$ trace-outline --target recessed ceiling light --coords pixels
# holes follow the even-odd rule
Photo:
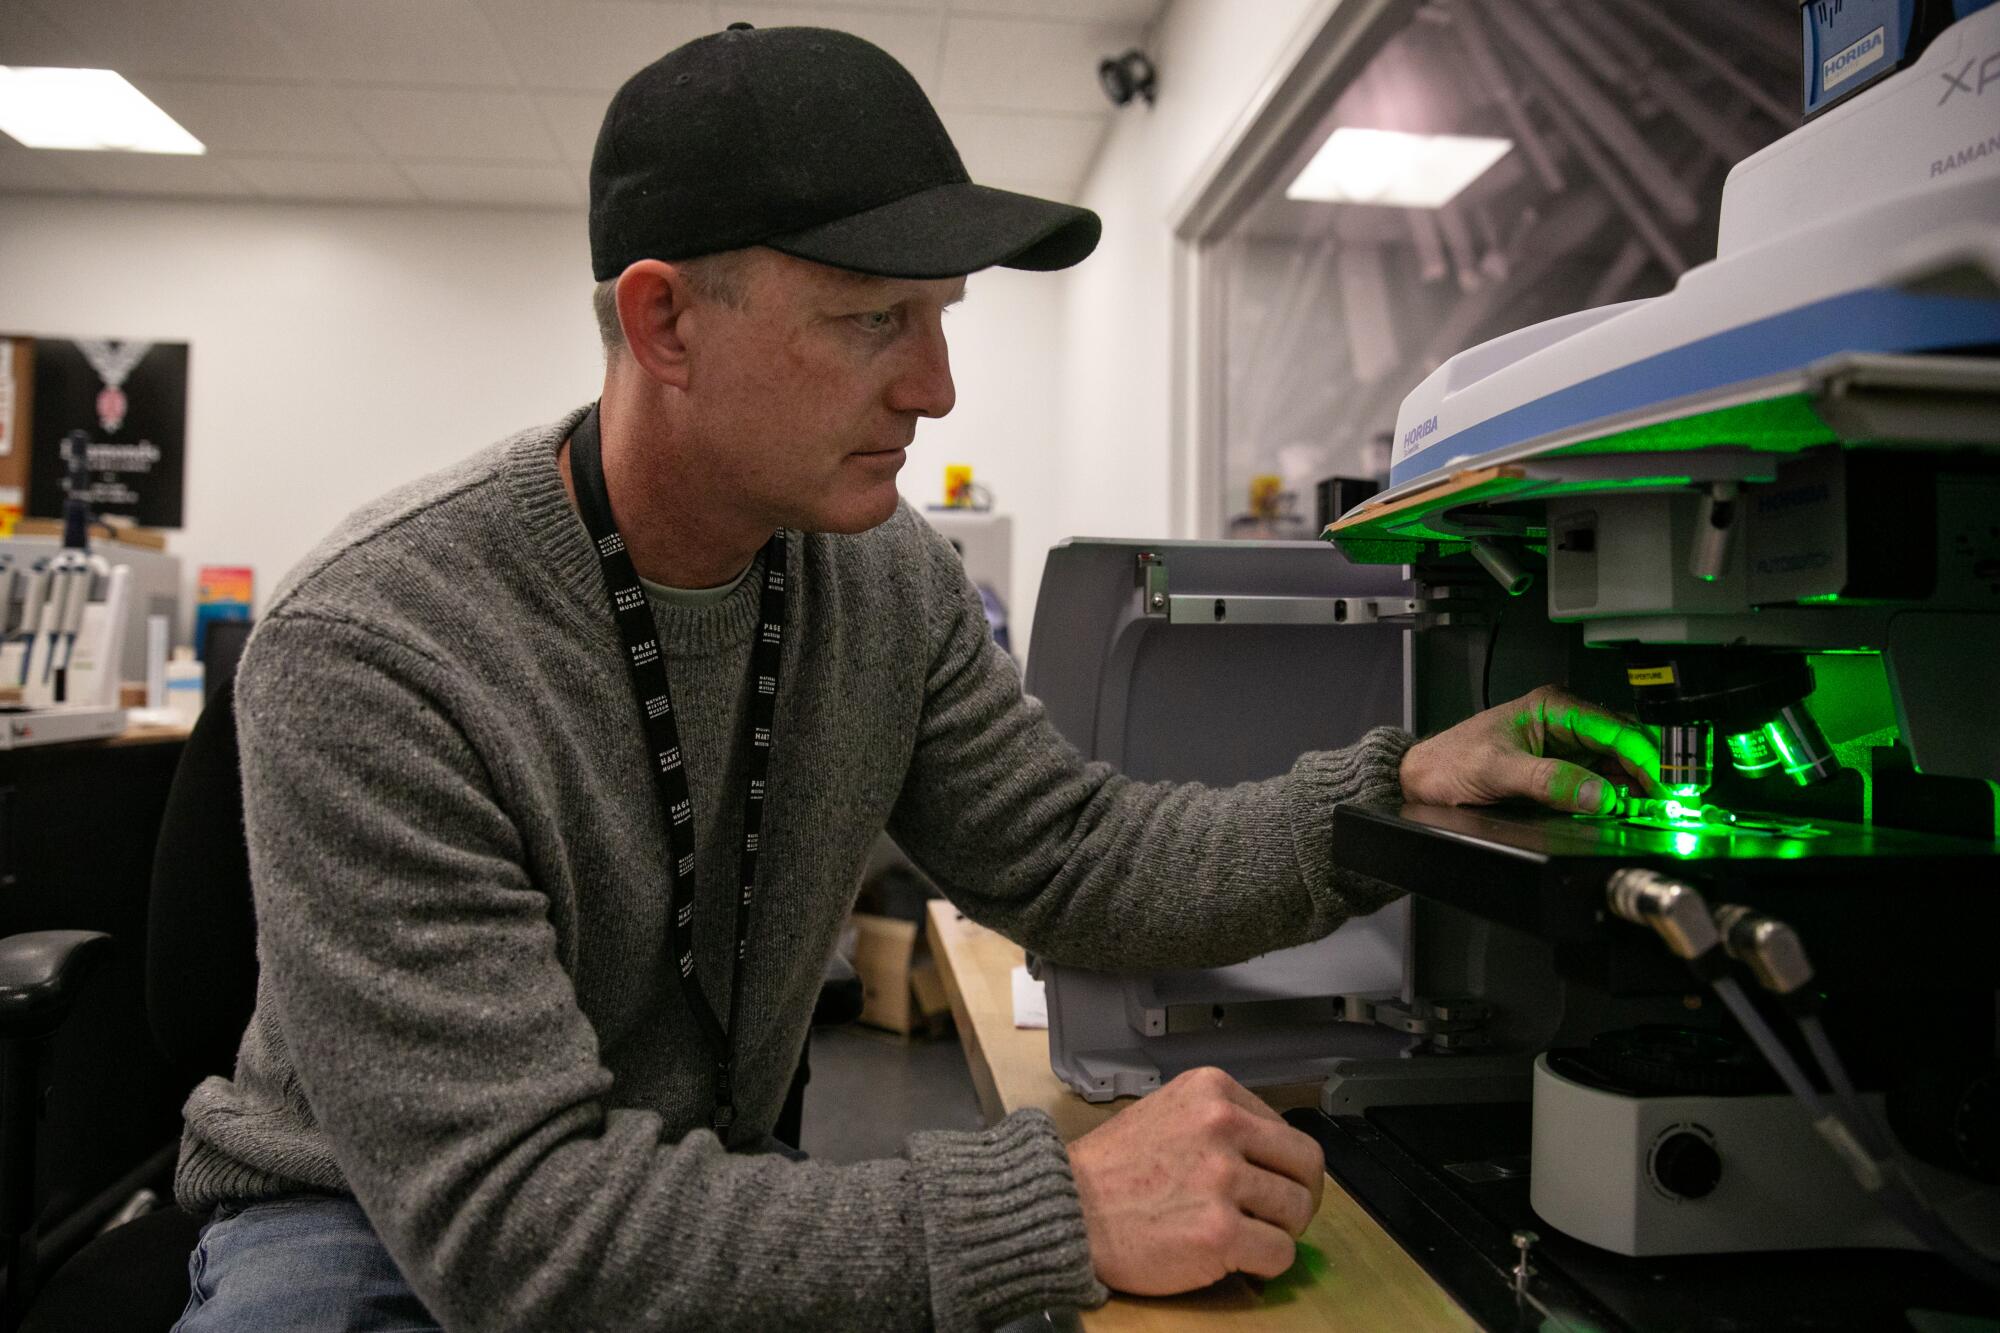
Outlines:
[[[30,148],[187,154],[204,154],[205,146],[114,70],[0,66],[0,130]]]
[[[1441,208],[1512,149],[1511,140],[1453,135],[1431,135],[1352,127],[1337,127],[1286,191],[1286,198],[1420,208]]]

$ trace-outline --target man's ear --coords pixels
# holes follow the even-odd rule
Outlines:
[[[694,299],[692,286],[676,264],[650,259],[633,262],[617,279],[615,289],[616,306],[627,349],[636,363],[649,377],[669,387],[686,388],[689,358],[682,325]]]

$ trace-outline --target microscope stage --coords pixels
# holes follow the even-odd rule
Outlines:
[[[1608,914],[1605,887],[1615,869],[1638,865],[1685,878],[1714,906],[1741,902],[1798,929],[1827,984],[2000,983],[2000,952],[1990,946],[2000,928],[2000,843],[1815,819],[1811,836],[1758,834],[1719,829],[1673,831],[1524,807],[1462,808],[1406,805],[1399,810],[1346,806],[1335,812],[1334,840],[1339,863],[1410,892],[1558,944],[1582,975],[1616,991],[1686,984],[1685,971],[1650,934]]]

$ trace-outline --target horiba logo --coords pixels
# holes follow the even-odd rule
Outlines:
[[[1847,48],[1822,62],[1821,81],[1822,90],[1830,90],[1883,59],[1886,54],[1885,28],[1880,26]]]
[[[625,546],[619,533],[614,532],[599,540],[597,545],[601,555],[607,557],[625,550]]]
[[[642,587],[634,586],[618,590],[613,594],[616,611],[622,613],[642,609],[647,603]]]

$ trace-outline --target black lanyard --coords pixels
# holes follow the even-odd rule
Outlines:
[[[763,548],[764,570],[759,625],[751,656],[751,695],[748,722],[749,762],[730,986],[730,1028],[723,1027],[699,982],[694,951],[695,840],[692,804],[657,627],[641,583],[614,520],[602,471],[598,411],[594,405],[571,435],[571,471],[581,515],[597,549],[653,760],[651,767],[669,832],[671,939],[682,991],[716,1063],[714,1130],[726,1142],[735,1118],[731,1078],[733,1029],[740,1014],[741,978],[758,859],[785,619],[786,533],[779,528]]]

